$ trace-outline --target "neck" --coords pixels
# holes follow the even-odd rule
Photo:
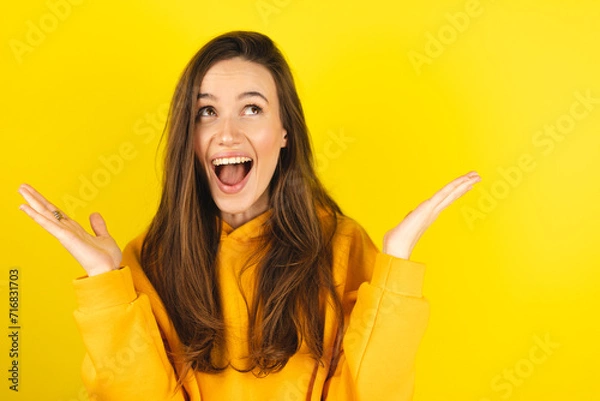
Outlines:
[[[269,206],[268,197],[265,190],[265,193],[249,208],[241,212],[233,213],[229,213],[221,211],[221,218],[230,226],[235,229],[250,221],[256,217],[267,211]]]
[[[248,222],[256,217],[262,213],[256,212],[251,213],[250,211],[245,211],[245,212],[233,214],[221,213],[221,218],[230,226],[234,229],[239,227]]]

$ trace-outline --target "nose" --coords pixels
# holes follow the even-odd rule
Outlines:
[[[234,122],[229,119],[224,119],[217,136],[218,143],[221,145],[228,146],[239,144],[241,140],[241,134],[236,126]]]

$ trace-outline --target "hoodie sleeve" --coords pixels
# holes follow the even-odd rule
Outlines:
[[[324,392],[325,400],[388,400],[407,401],[412,400],[415,378],[415,362],[417,350],[427,327],[429,316],[429,303],[422,293],[422,289],[425,267],[423,263],[395,257],[379,252],[362,227],[359,226],[350,245],[348,261],[348,282],[355,281],[354,272],[372,271],[371,277],[355,287],[347,286],[344,296],[344,303],[352,305],[346,314],[347,325],[342,342],[342,349],[334,374],[325,385]]]
[[[83,382],[93,400],[185,400],[184,390],[177,388],[174,369],[169,360],[161,334],[147,294],[135,291],[130,265],[125,265],[119,269],[91,277],[84,277],[74,280],[74,284],[78,307],[74,314],[76,324],[82,336],[86,352],[82,367]],[[131,259],[132,248],[128,246],[124,251],[124,262]]]

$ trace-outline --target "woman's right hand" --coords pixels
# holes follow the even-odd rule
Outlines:
[[[119,268],[122,258],[122,253],[116,242],[109,234],[103,218],[97,213],[91,214],[89,218],[95,236],[91,235],[75,221],[70,219],[61,211],[47,200],[31,186],[27,184],[22,184],[18,191],[28,203],[20,205],[19,209],[23,211],[53,236],[70,252],[86,271],[89,277]],[[54,211],[60,212],[60,220],[55,216]]]

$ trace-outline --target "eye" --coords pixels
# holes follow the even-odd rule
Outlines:
[[[216,115],[216,113],[212,107],[210,106],[206,106],[200,108],[197,113],[197,117],[208,117]]]
[[[244,107],[243,115],[256,115],[261,113],[262,112],[262,108],[260,106],[253,104],[249,104]]]

